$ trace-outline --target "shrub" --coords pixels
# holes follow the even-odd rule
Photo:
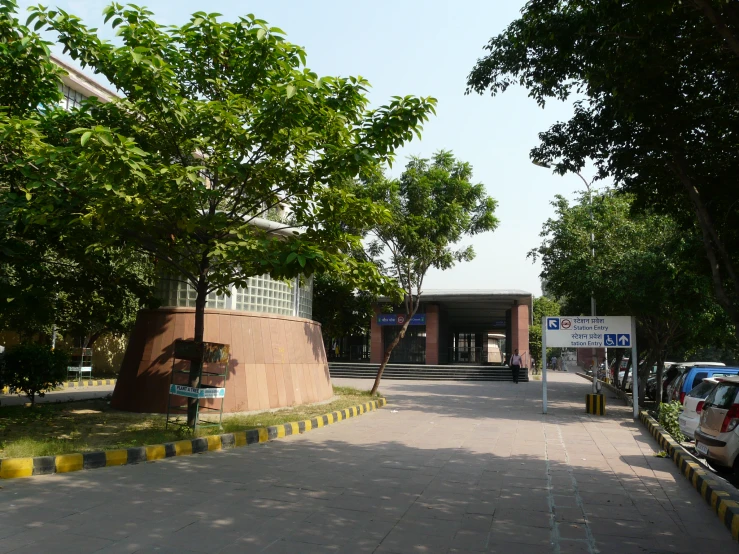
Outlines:
[[[685,441],[685,437],[680,430],[678,418],[682,407],[681,403],[677,401],[673,401],[669,403],[661,403],[659,409],[659,422],[661,426],[679,442]]]
[[[51,350],[48,346],[32,343],[22,343],[8,349],[5,354],[3,377],[5,384],[25,394],[34,405],[36,395],[43,397],[46,391],[52,390],[61,384],[65,378],[70,359],[68,354],[62,350]]]

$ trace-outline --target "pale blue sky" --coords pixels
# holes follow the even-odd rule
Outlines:
[[[184,23],[190,13],[198,11],[218,12],[230,20],[250,12],[287,32],[288,40],[306,48],[309,67],[320,75],[362,75],[373,85],[369,96],[376,106],[395,95],[429,95],[438,98],[437,116],[428,121],[421,140],[416,139],[400,151],[394,173],[400,170],[409,155],[429,156],[438,149],[448,149],[473,165],[475,180],[485,184],[489,194],[498,200],[499,230],[466,240],[474,246],[477,259],[444,272],[433,271],[426,280],[426,289],[491,288],[517,288],[540,295],[539,266],[526,258],[526,253],[540,243],[540,227],[551,213],[550,201],[557,192],[571,198],[584,186],[576,175],[561,177],[529,163],[529,150],[538,143],[537,134],[559,120],[567,119],[571,112],[570,104],[552,103],[542,110],[521,88],[514,88],[499,97],[464,95],[466,79],[488,39],[505,28],[517,16],[525,0],[467,1],[377,1],[363,3],[334,0],[296,1],[281,0],[259,1],[214,0],[207,2],[191,1],[137,0],[137,4],[148,6],[162,24]],[[101,11],[108,1],[92,0],[62,0],[48,3],[80,16],[89,26],[98,26],[103,34],[110,36],[102,21]],[[21,9],[36,3],[21,0]]]

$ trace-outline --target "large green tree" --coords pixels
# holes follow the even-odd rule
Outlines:
[[[638,208],[669,214],[686,231],[698,228],[704,256],[703,269],[710,275],[714,296],[739,331],[739,219],[735,217],[739,193],[735,180],[739,170],[739,57],[737,50],[739,13],[734,2],[714,0],[631,2],[616,2],[609,0],[532,0],[525,5],[521,17],[487,44],[488,55],[479,60],[468,79],[469,91],[501,93],[514,84],[523,85],[540,105],[551,99],[576,98],[575,113],[569,121],[557,123],[540,135],[541,144],[531,152],[534,159],[553,163],[559,173],[581,169],[588,159],[595,161],[599,179],[610,175],[618,186],[634,194]]]
[[[131,326],[141,299],[151,300],[151,263],[121,245],[90,251],[92,228],[55,229],[43,224],[54,205],[40,205],[34,213],[16,209],[33,198],[40,161],[55,154],[67,138],[49,123],[66,122],[67,127],[74,128],[77,114],[64,112],[59,105],[61,69],[50,59],[48,43],[17,20],[15,3],[10,0],[0,0],[0,160],[0,329],[15,331],[28,338],[42,334],[50,334],[52,326],[92,344],[103,331],[124,332]],[[51,167],[46,167],[44,173],[51,182],[65,172],[61,167],[55,175]]]
[[[162,26],[143,8],[113,4],[104,10],[105,18],[118,33],[116,45],[102,39],[73,15],[39,6],[31,15],[37,26],[56,33],[66,52],[77,62],[104,76],[123,96],[108,103],[88,101],[83,110],[90,120],[67,132],[74,140],[44,159],[42,170],[37,172],[32,197],[23,209],[39,214],[46,205],[56,205],[55,221],[70,225],[98,225],[105,231],[97,237],[101,248],[121,241],[154,257],[196,290],[195,341],[203,340],[206,301],[209,293],[226,291],[231,285],[246,287],[248,277],[267,273],[278,279],[321,271],[345,274],[364,289],[382,291],[395,286],[370,263],[349,258],[344,253],[361,246],[359,232],[387,215],[369,200],[353,193],[348,183],[378,163],[390,162],[395,150],[418,133],[434,107],[434,98],[395,97],[386,105],[370,110],[366,93],[368,83],[360,77],[320,77],[307,68],[305,50],[285,40],[284,32],[250,15],[233,22],[222,21],[218,14],[196,13],[183,26]],[[259,218],[278,204],[288,207],[292,223],[278,227],[293,232],[275,241],[275,227],[259,225]],[[60,163],[66,169],[63,177],[50,181],[43,169],[56,173]],[[192,363],[190,384],[197,387],[198,363]]]
[[[632,214],[632,199],[629,195],[606,193],[593,196],[592,207],[585,197],[573,205],[559,195],[553,203],[556,215],[544,224],[542,245],[532,252],[533,257],[542,259],[542,277],[546,277],[548,289],[557,295],[567,297],[568,310],[577,313],[588,313],[591,290],[597,300],[600,314],[628,314],[636,317],[639,335],[644,336],[649,368],[656,362],[660,381],[666,354],[677,348],[688,348],[706,344],[723,345],[732,337],[730,324],[710,293],[710,277],[697,270],[700,247],[696,233],[687,234],[669,217],[658,214]],[[591,229],[595,240],[595,258],[591,258],[590,241]]]
[[[484,185],[472,183],[472,166],[468,163],[457,160],[450,151],[439,151],[430,159],[412,158],[399,179],[374,178],[368,187],[370,197],[389,211],[390,217],[374,226],[369,236],[369,253],[383,273],[399,282],[404,298],[405,321],[395,339],[387,346],[372,391],[373,395],[377,390],[384,370],[395,347],[404,338],[408,327],[420,304],[425,277],[431,268],[443,270],[449,269],[457,263],[472,260],[475,254],[471,246],[457,248],[457,244],[465,237],[496,229],[498,221],[494,215],[496,201],[487,195]]]

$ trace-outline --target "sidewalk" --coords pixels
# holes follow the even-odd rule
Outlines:
[[[3,482],[0,492],[0,552],[271,552],[291,553],[356,552],[397,553],[471,552],[532,553],[733,552],[737,548],[730,535],[669,459],[653,457],[657,444],[631,416],[630,409],[609,398],[606,418],[584,414],[584,398],[591,384],[570,373],[549,373],[549,415],[541,415],[541,383],[385,382],[381,388],[391,404],[376,412],[335,425],[262,445],[137,465]],[[335,380],[339,383],[369,388],[371,381]]]

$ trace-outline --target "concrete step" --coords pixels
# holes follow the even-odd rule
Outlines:
[[[388,364],[383,374],[383,379],[406,380],[442,380],[465,381],[512,381],[512,376],[510,368],[503,366],[438,365],[434,366],[403,364]],[[328,364],[332,377],[375,379],[379,364],[333,362]],[[526,372],[521,372],[520,381],[528,382],[528,376]]]

